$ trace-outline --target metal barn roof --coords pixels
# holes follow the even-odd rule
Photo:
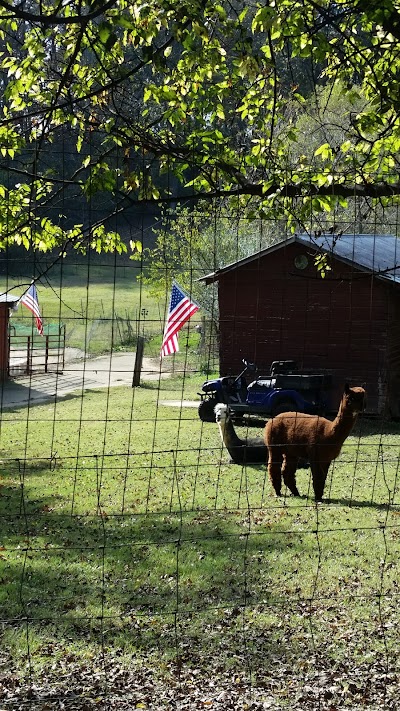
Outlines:
[[[340,236],[328,234],[317,236],[311,236],[304,234],[291,237],[256,253],[219,269],[201,278],[200,281],[204,281],[208,284],[218,280],[221,275],[258,259],[294,243],[301,244],[315,252],[320,250],[333,256],[343,262],[353,265],[357,268],[371,273],[382,279],[400,284],[400,239],[393,235],[345,234]]]
[[[0,296],[0,303],[7,303],[14,304],[18,301],[20,297],[15,296],[7,292],[5,293],[1,293]]]

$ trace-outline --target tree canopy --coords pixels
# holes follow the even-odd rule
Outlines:
[[[115,231],[109,230],[110,219],[138,204],[175,205],[178,199],[228,198],[258,214],[286,218],[294,230],[314,212],[328,211],[354,197],[393,201],[400,193],[399,167],[400,143],[400,2],[392,0],[271,0],[265,2],[197,0],[107,0],[49,0],[18,2],[0,0],[0,80],[2,87],[0,131],[0,246],[16,243],[44,251],[69,244],[82,249],[89,246],[100,251],[126,248]],[[78,198],[89,203],[107,192],[111,197],[107,213],[85,224],[67,218],[64,207]],[[326,96],[333,92],[341,96],[347,105],[346,119],[326,132]],[[312,150],[302,149],[301,128],[311,111],[313,132]]]

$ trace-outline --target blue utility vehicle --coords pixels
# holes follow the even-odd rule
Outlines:
[[[294,411],[312,414],[324,414],[329,408],[329,392],[331,385],[331,377],[323,373],[310,373],[299,371],[296,362],[292,360],[284,361],[274,361],[271,365],[269,374],[256,377],[257,367],[243,359],[244,369],[238,376],[225,376],[207,381],[203,384],[198,412],[200,419],[205,422],[215,422],[214,406],[219,403],[228,404],[231,410],[240,417],[251,415],[267,418],[275,416],[281,412]],[[248,384],[249,377],[254,376],[253,380]]]

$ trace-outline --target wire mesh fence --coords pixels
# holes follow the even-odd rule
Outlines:
[[[81,285],[59,278],[36,285],[45,318],[65,322],[66,358],[62,373],[18,376],[2,384],[0,526],[2,671],[0,696],[2,709],[103,709],[162,708],[271,709],[396,708],[398,687],[399,463],[399,425],[385,408],[371,416],[363,412],[329,470],[322,504],[315,504],[310,469],[296,472],[301,498],[292,497],[285,486],[277,499],[268,477],[266,463],[232,464],[216,423],[201,421],[197,412],[204,380],[218,375],[224,342],[217,314],[232,312],[231,331],[239,334],[250,358],[267,332],[262,318],[254,328],[254,315],[246,304],[253,341],[249,337],[240,311],[245,294],[235,275],[235,299],[225,304],[223,289],[219,293],[219,311],[200,312],[179,333],[180,352],[160,361],[159,354],[168,301],[152,297],[144,284],[136,284],[137,268],[124,266],[124,279],[116,280],[117,265],[96,266],[92,276],[88,270],[86,302],[81,299]],[[246,416],[233,422],[241,441],[263,434],[263,421]],[[144,362],[139,387],[132,388],[136,336],[145,334]],[[357,328],[365,313],[356,310],[354,292],[359,282],[355,272],[345,334]],[[282,297],[263,318],[280,319],[281,359],[287,339]],[[363,364],[347,334],[345,345],[351,375]],[[317,306],[310,286],[305,298],[295,306],[309,313]],[[278,295],[272,272],[263,281],[269,300]],[[296,330],[297,345],[303,353],[310,333],[304,325],[303,340]],[[258,362],[262,373],[269,369],[269,361]],[[321,372],[328,367],[328,357],[319,363]],[[21,396],[13,400],[10,393],[17,388]],[[335,280],[345,276],[332,269]],[[235,353],[236,364],[244,353]]]
[[[400,329],[399,166],[399,3],[282,0],[278,3],[91,0],[0,2],[0,711],[79,711],[186,710],[281,711],[394,710],[399,707],[399,516]]]

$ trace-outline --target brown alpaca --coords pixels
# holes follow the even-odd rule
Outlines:
[[[366,395],[364,388],[358,387],[351,388],[346,383],[345,388],[336,418],[332,421],[319,416],[292,412],[283,413],[272,419],[266,425],[264,433],[264,440],[268,449],[268,474],[277,496],[281,495],[281,478],[294,496],[300,496],[296,484],[296,471],[299,459],[308,459],[310,463],[315,500],[318,502],[322,500],[327,474],[331,461],[338,457],[345,440],[352,430],[359,412],[364,408]]]

